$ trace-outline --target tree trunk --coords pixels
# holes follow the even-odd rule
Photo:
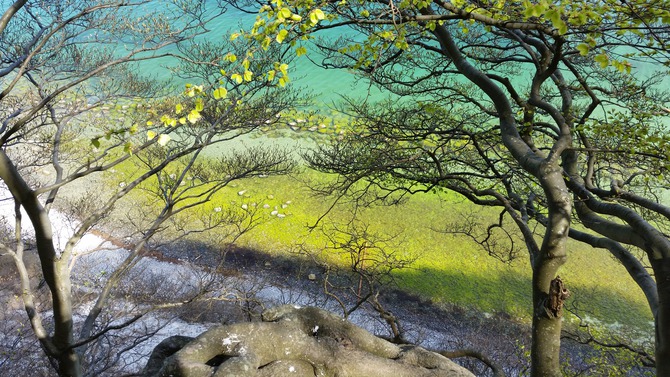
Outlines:
[[[531,366],[531,376],[536,377],[557,377],[562,375],[560,371],[560,355],[561,315],[554,316],[549,314],[546,305],[549,300],[549,295],[542,288],[544,279],[541,273],[533,273],[533,301],[534,305],[532,327]]]
[[[666,257],[661,259],[651,259],[651,263],[656,279],[659,302],[657,315],[655,321],[655,342],[656,348],[655,352],[657,376],[670,376],[670,261]]]
[[[548,219],[545,233],[539,255],[532,261],[533,275],[533,321],[531,359],[531,377],[556,377],[561,376],[560,367],[560,343],[562,312],[563,303],[569,294],[562,281],[557,275],[559,269],[565,262],[567,258],[566,247],[570,226],[570,216],[572,208],[572,202],[562,176],[562,171],[558,166],[546,165],[540,169],[538,176],[547,198],[548,210]]]
[[[47,355],[56,359],[58,364],[58,372],[60,376],[77,377],[81,375],[81,367],[79,359],[75,351],[71,346],[74,342],[73,337],[73,322],[72,309],[71,282],[67,264],[67,256],[58,255],[54,246],[50,219],[34,192],[21,176],[18,171],[4,151],[0,151],[0,178],[7,186],[16,204],[22,207],[28,215],[35,232],[35,241],[43,275],[51,293],[53,306],[54,335],[39,338],[42,347]],[[34,329],[36,334],[44,333],[43,329]],[[41,315],[36,312],[27,314],[32,317]],[[36,321],[31,321],[32,326],[38,325]],[[32,311],[32,307],[25,310]]]

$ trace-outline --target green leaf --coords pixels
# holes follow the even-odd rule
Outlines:
[[[590,49],[590,47],[586,44],[583,43],[579,45],[576,48],[579,52],[581,56],[587,56]]]
[[[312,24],[317,25],[320,20],[324,20],[325,19],[325,15],[323,11],[320,9],[314,9],[310,14],[310,20]]]
[[[226,97],[227,95],[227,89],[223,87],[219,87],[218,89],[214,90],[213,95],[214,99],[218,100]]]
[[[289,19],[291,17],[292,13],[289,8],[282,8],[279,12],[279,16],[285,19]]]
[[[603,68],[603,69],[608,67],[609,63],[609,57],[604,53],[598,55],[593,59],[597,62],[600,63],[600,67]]]
[[[276,37],[276,40],[278,43],[282,43],[287,36],[288,35],[288,31],[285,29],[281,29],[283,30],[280,30]]]
[[[100,142],[99,138],[92,138],[91,140],[91,144],[96,148],[100,148],[101,143]]]
[[[556,29],[557,28],[559,35],[565,35],[568,31],[568,26],[566,22],[565,23],[562,19],[558,19],[560,20],[555,24]]]

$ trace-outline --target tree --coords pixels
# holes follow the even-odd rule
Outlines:
[[[533,275],[533,321],[532,376],[558,376],[562,301],[565,295],[557,272],[567,257],[566,241],[570,234],[574,201],[570,189],[578,198],[577,214],[590,229],[603,222],[589,221],[584,207],[597,208],[593,190],[612,175],[600,174],[587,185],[578,176],[595,177],[594,156],[621,156],[619,169],[633,165],[632,161],[660,162],[664,171],[668,156],[658,152],[668,138],[653,131],[650,121],[664,114],[665,98],[653,89],[659,83],[630,74],[637,65],[656,63],[667,67],[669,7],[665,1],[643,2],[596,1],[583,3],[453,1],[349,2],[279,2],[261,6],[259,19],[249,34],[263,45],[288,42],[296,44],[298,53],[306,52],[300,41],[319,31],[348,26],[354,30],[335,39],[315,40],[325,55],[324,66],[354,68],[376,84],[399,95],[424,101],[428,106],[416,106],[405,120],[433,116],[428,110],[442,108],[462,115],[452,115],[458,125],[474,114],[482,116],[479,129],[505,148],[487,149],[475,159],[494,154],[492,161],[481,161],[489,172],[484,178],[523,176],[527,186],[509,191],[510,180],[491,184],[487,193],[470,181],[478,168],[473,161],[463,163],[465,170],[451,170],[454,159],[431,175],[418,175],[419,190],[442,185],[446,178],[499,203],[518,225],[530,252]],[[659,245],[668,240],[630,209],[617,203],[617,209],[598,207],[602,215],[617,216],[644,237],[650,237]],[[659,284],[657,360],[659,376],[665,373],[666,348],[664,334],[663,284]],[[612,222],[591,241],[621,251],[617,241],[632,243]],[[360,161],[341,146],[337,151],[345,156],[330,166],[331,171],[359,174],[346,164]],[[649,256],[657,278],[664,276],[664,253],[655,245]],[[545,226],[541,245],[536,245],[526,230],[533,216]],[[436,148],[425,148],[419,156],[407,155],[399,171],[408,166],[418,171],[413,159],[435,159]],[[453,122],[426,131],[418,121],[412,126],[428,135],[449,135]],[[612,142],[617,139],[640,142],[631,150]],[[630,202],[646,211],[657,209],[639,200]],[[456,129],[456,141],[472,129],[467,126]],[[649,281],[639,265],[634,268],[648,285]],[[397,166],[385,166],[367,173],[376,174]],[[609,232],[617,232],[618,237],[609,238]],[[404,145],[413,145],[409,135]],[[373,121],[383,125],[384,117]]]
[[[327,241],[323,247],[316,251],[305,249],[299,251],[309,256],[315,263],[323,268],[323,293],[328,297],[334,299],[342,311],[344,319],[348,319],[351,314],[367,304],[377,313],[388,328],[391,341],[398,344],[407,343],[403,329],[397,317],[380,302],[380,297],[395,283],[392,273],[407,268],[415,261],[416,257],[400,250],[398,236],[384,236],[373,231],[369,224],[359,222],[354,220],[345,225],[324,226],[320,229]],[[348,261],[345,269],[337,266],[343,259]]]
[[[31,328],[59,376],[75,376],[100,373],[102,367],[96,364],[95,345],[108,335],[133,323],[156,307],[133,306],[131,311],[115,315],[112,305],[127,276],[148,252],[151,240],[166,229],[175,232],[174,238],[215,229],[235,237],[254,225],[253,210],[227,211],[204,207],[216,193],[233,181],[261,174],[284,174],[291,169],[292,161],[289,153],[258,148],[228,153],[214,160],[204,161],[204,149],[272,125],[276,113],[296,105],[298,98],[290,90],[277,93],[265,77],[253,77],[250,70],[267,71],[281,54],[280,48],[254,56],[241,54],[249,48],[240,42],[221,45],[195,45],[189,42],[207,30],[207,23],[225,10],[221,4],[179,0],[161,3],[160,10],[147,11],[148,1],[16,1],[7,7],[0,21],[0,48],[3,52],[0,142],[0,177],[15,208],[10,233],[0,244],[2,256],[12,258],[18,277],[16,284]],[[142,188],[152,211],[126,257],[110,275],[101,276],[101,290],[93,292],[93,305],[87,308],[82,321],[74,312],[81,308],[77,299],[80,288],[70,267],[77,261],[76,244],[127,197]],[[137,64],[166,56],[181,57],[183,72],[194,78],[195,67],[204,64],[219,72],[215,81],[201,75],[179,96],[167,97],[166,84],[147,79],[138,74]],[[125,180],[113,188],[98,187],[88,202],[70,192],[70,188],[109,176],[116,169],[127,169]],[[78,216],[74,229],[60,245],[54,237],[53,215],[57,206]],[[40,274],[51,295],[36,295],[41,286],[39,278],[30,273],[25,260],[36,250]],[[202,223],[196,228],[175,228],[176,221],[184,216],[197,217]],[[200,290],[194,295],[178,297],[179,303],[200,297],[207,290]],[[179,49],[193,51],[190,55],[180,54]],[[75,195],[75,201],[66,202],[67,195]],[[235,54],[244,57],[236,63]],[[228,77],[225,72],[240,72]],[[50,172],[47,177],[37,172]]]

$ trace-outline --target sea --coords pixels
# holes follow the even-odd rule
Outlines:
[[[389,92],[384,92],[373,86],[366,80],[359,77],[352,72],[342,69],[325,69],[316,64],[311,60],[320,61],[318,52],[312,50],[305,56],[296,58],[290,68],[291,84],[294,88],[301,89],[312,94],[314,99],[314,105],[318,108],[331,108],[345,96],[359,100],[374,102],[394,97]],[[250,29],[256,18],[255,14],[245,13],[228,5],[226,12],[213,19],[207,26],[210,31],[196,38],[196,43],[205,39],[216,41],[228,40],[230,34],[241,29]],[[175,91],[183,88],[185,84],[199,84],[174,77],[169,67],[173,67],[177,64],[177,60],[173,58],[164,58],[144,62],[139,65],[141,73],[151,76],[170,85],[174,86]],[[153,0],[139,7],[136,11],[150,14],[165,11],[166,5],[174,0],[169,1]],[[659,67],[652,64],[646,64],[634,63],[635,74],[639,77],[648,76],[658,71]],[[200,4],[212,14],[218,14],[220,0],[204,0]],[[513,76],[511,80],[522,88],[530,83],[531,76],[521,74]],[[319,36],[326,38],[338,37],[345,30],[336,28],[319,32]],[[0,0],[0,7],[3,12],[14,1],[8,0]],[[670,77],[666,77],[664,81],[666,87],[670,87]],[[66,3],[73,0],[65,0],[57,3]],[[46,7],[50,2],[42,2]],[[89,4],[96,1],[84,1]],[[665,107],[670,107],[670,104],[664,104]]]
[[[368,100],[383,100],[391,95],[384,93],[365,80],[344,69],[325,69],[314,63],[320,59],[318,52],[311,49],[307,55],[296,57],[290,66],[289,71],[291,79],[290,85],[312,95],[317,107],[331,107],[345,96],[353,98],[364,98]],[[213,20],[208,24],[209,32],[195,39],[196,43],[204,38],[214,41],[229,40],[229,35],[243,29],[249,30],[256,19],[256,15],[247,13],[228,6],[225,12]],[[188,82],[171,77],[171,71],[166,68],[177,63],[168,59],[159,60],[158,65],[162,69],[156,69],[157,62],[149,62],[143,65],[145,73],[151,74],[158,79],[175,82],[181,86]],[[155,0],[144,7],[148,13],[162,8],[163,1]],[[320,36],[325,38],[341,36],[342,30],[334,29],[320,33]],[[217,0],[203,1],[203,6],[208,7],[214,12],[217,8]]]

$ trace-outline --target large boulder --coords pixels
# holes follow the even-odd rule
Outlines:
[[[243,376],[351,376],[370,377],[405,376],[410,377],[435,376],[474,376],[471,372],[440,355],[412,345],[397,345],[377,337],[338,316],[317,308],[286,305],[266,310],[263,314],[263,322],[240,323],[212,328],[186,344],[175,352],[174,345],[184,343],[183,339],[169,344],[167,352],[161,351],[152,356],[148,364],[153,367],[145,369],[145,376],[178,377]]]

